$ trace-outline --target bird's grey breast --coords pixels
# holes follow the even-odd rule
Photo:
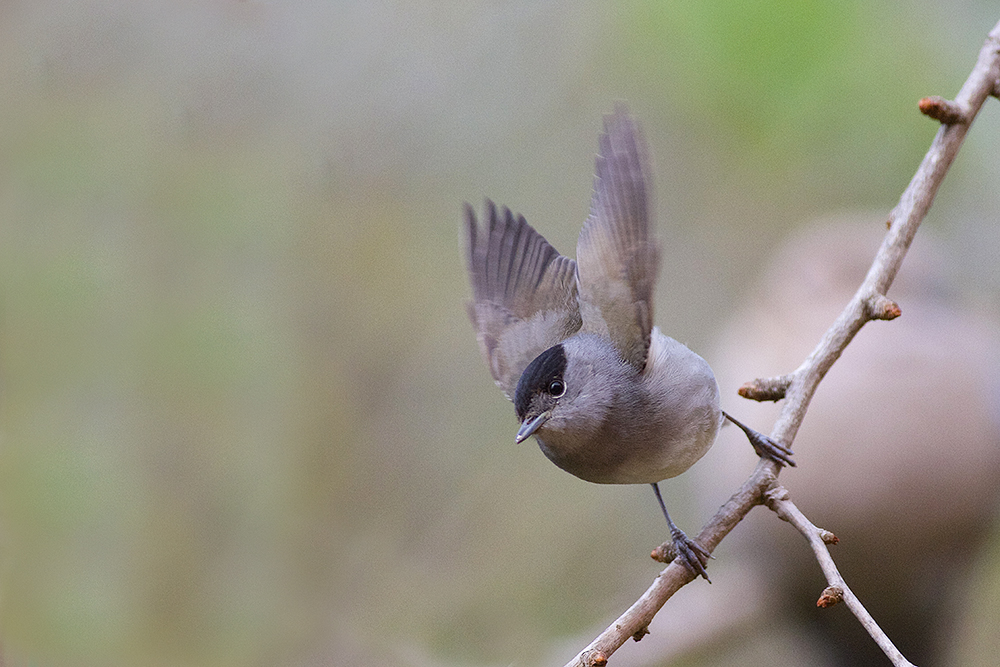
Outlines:
[[[629,365],[581,364],[586,386],[563,413],[562,420],[540,434],[539,441],[543,451],[556,465],[581,478],[597,483],[651,483],[681,474],[702,456],[713,443],[722,420],[717,383],[707,362],[685,346],[653,329],[648,364],[642,373],[628,373]],[[578,352],[594,355],[593,346],[582,346]],[[571,362],[569,371],[577,366]]]

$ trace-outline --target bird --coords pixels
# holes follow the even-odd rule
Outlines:
[[[520,425],[515,437],[516,444],[534,436],[543,454],[558,467],[586,481],[602,484],[650,484],[668,525],[673,555],[696,576],[709,580],[706,569],[710,554],[675,525],[664,503],[657,483],[684,473],[710,449],[725,419],[742,429],[759,455],[793,466],[792,450],[739,422],[721,409],[719,388],[711,368],[703,358],[653,325],[653,293],[661,257],[653,231],[649,157],[644,137],[625,105],[620,102],[604,120],[604,130],[599,138],[590,211],[579,234],[575,260],[561,254],[521,216],[486,199],[482,224],[478,224],[474,209],[466,202],[463,232],[466,262],[473,295],[467,306],[481,352],[498,387],[513,404]]]

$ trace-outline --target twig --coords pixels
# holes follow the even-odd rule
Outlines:
[[[869,271],[861,286],[811,354],[792,374],[772,379],[759,380],[744,386],[741,395],[758,400],[785,400],[770,437],[786,445],[791,445],[802,422],[811,399],[820,381],[863,325],[872,319],[891,319],[899,314],[899,307],[885,296],[915,235],[971,124],[988,96],[1000,93],[1000,26],[999,22],[989,34],[970,75],[953,102],[925,105],[940,107],[950,112],[932,116],[943,123],[913,178],[889,216],[888,231]],[[655,614],[674,593],[694,578],[690,571],[672,562],[635,603],[570,662],[565,667],[591,667],[605,665],[609,657],[631,637],[641,638]],[[695,539],[710,553],[755,505],[764,503],[763,493],[774,483],[780,466],[769,460],[761,459],[751,476],[706,525]]]
[[[764,494],[764,503],[781,518],[789,522],[806,537],[823,572],[829,585],[817,602],[817,606],[828,607],[843,601],[865,629],[896,667],[914,667],[895,646],[847,585],[836,566],[826,545],[838,542],[836,536],[813,525],[789,498],[787,490],[783,487],[776,485]]]

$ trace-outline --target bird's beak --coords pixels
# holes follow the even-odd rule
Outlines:
[[[537,431],[551,416],[551,411],[545,411],[540,414],[529,421],[526,419],[521,425],[517,433],[515,440],[516,443],[521,443]]]

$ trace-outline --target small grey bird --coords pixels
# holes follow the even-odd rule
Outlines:
[[[711,368],[702,358],[652,325],[652,295],[659,264],[658,246],[651,232],[651,208],[647,176],[649,169],[644,140],[624,105],[604,119],[605,132],[600,136],[591,208],[578,239],[576,261],[561,255],[520,216],[487,200],[484,225],[478,225],[472,207],[465,205],[466,258],[474,295],[468,307],[483,355],[498,386],[514,404],[521,425],[515,439],[518,443],[534,435],[543,453],[560,468],[590,482],[610,484],[651,484],[667,522],[676,554],[696,574],[708,579],[705,567],[709,554],[672,523],[656,483],[683,473],[709,450],[724,419],[729,419],[745,432],[758,454],[792,466],[789,449],[738,422],[721,410],[718,386]]]

